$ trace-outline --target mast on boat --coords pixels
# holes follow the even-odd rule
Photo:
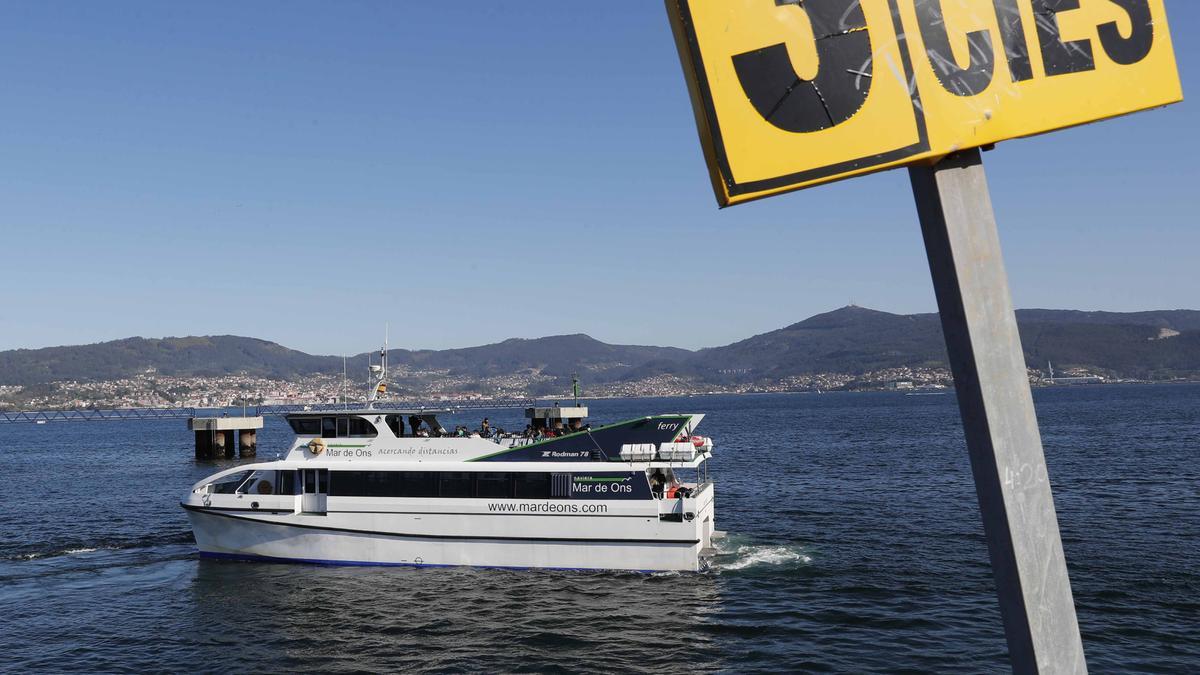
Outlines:
[[[381,361],[379,365],[369,364],[370,382],[371,387],[367,403],[367,409],[373,409],[379,394],[386,392],[387,362],[388,340],[388,325],[385,323],[385,341],[380,353],[381,357]]]

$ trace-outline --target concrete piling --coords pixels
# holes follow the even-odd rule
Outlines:
[[[198,462],[212,459],[212,432],[205,430],[195,430],[195,458]]]
[[[240,457],[252,457],[256,455],[257,443],[257,430],[263,427],[263,416],[243,417],[220,416],[222,417],[194,417],[189,419],[189,428],[195,432],[195,456],[196,460],[233,459],[240,448]]]
[[[256,439],[256,430],[252,429],[239,430],[239,454],[242,458],[255,456],[257,444]]]

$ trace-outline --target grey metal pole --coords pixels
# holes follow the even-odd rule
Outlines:
[[[1087,669],[1043,451],[980,150],[972,149],[950,155],[935,165],[909,168],[944,333],[993,570],[1013,671],[1017,673],[1085,673]]]

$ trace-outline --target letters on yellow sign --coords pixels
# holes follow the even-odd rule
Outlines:
[[[666,0],[716,193],[722,206],[888,168],[932,160],[963,148],[983,146],[1176,102],[1183,99],[1162,0]]]

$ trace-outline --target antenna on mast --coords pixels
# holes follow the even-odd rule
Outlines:
[[[579,379],[577,373],[572,373],[572,385],[575,408],[579,406]]]

